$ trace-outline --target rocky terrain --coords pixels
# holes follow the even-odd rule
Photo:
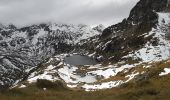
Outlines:
[[[102,25],[92,28],[85,25],[50,24],[43,24],[30,26],[19,29],[13,25],[5,26],[1,25],[0,32],[0,62],[1,60],[0,78],[1,88],[9,87],[13,86],[19,88],[25,88],[42,80],[47,80],[51,82],[61,81],[68,87],[72,89],[79,90],[93,91],[103,89],[109,89],[117,87],[122,87],[129,82],[134,81],[142,81],[146,79],[149,79],[153,70],[153,66],[160,62],[164,64],[169,63],[170,53],[170,39],[169,35],[170,27],[170,4],[169,0],[140,0],[131,11],[128,18],[126,18],[121,22],[104,29]],[[79,66],[66,64],[63,58],[75,55],[76,54],[86,55],[97,60],[99,64],[91,65],[81,65]],[[168,75],[170,72],[169,66],[163,66],[161,70],[157,71],[153,74],[159,77]],[[47,90],[45,86],[40,88]]]
[[[17,83],[26,77],[30,72],[32,70],[36,69],[36,66],[41,63],[45,61],[50,57],[52,57],[52,55],[57,54],[69,52],[73,50],[76,44],[83,40],[93,36],[101,34],[101,31],[98,26],[94,29],[86,25],[73,25],[49,23],[50,24],[46,24],[34,25],[21,28],[18,28],[13,25],[5,26],[1,25],[0,30],[0,83],[0,88],[5,88]]]

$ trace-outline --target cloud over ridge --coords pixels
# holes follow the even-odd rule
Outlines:
[[[129,13],[130,9],[140,0],[0,0],[0,22],[3,23],[7,24],[12,23],[17,25],[20,26],[39,23],[44,22],[51,22],[70,23],[76,24],[81,23],[91,25],[103,24],[108,25],[115,23],[121,20],[129,15]]]

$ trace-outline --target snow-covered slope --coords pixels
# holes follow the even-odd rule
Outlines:
[[[158,23],[156,28],[152,28],[151,32],[145,33],[143,34],[145,38],[152,36],[152,39],[145,44],[141,49],[135,50],[126,55],[121,58],[126,59],[131,58],[134,60],[140,60],[136,63],[128,64],[125,59],[120,62],[115,63],[117,64],[109,64],[106,66],[99,64],[93,65],[75,66],[64,63],[64,59],[68,54],[61,54],[57,55],[49,60],[46,64],[47,66],[42,70],[36,71],[31,74],[28,79],[27,82],[31,84],[32,83],[37,82],[37,79],[44,79],[49,80],[55,82],[56,80],[60,80],[64,81],[67,85],[68,87],[73,88],[77,88],[84,89],[87,91],[92,91],[100,89],[107,89],[111,88],[116,87],[124,83],[126,83],[141,75],[145,73],[144,69],[146,68],[146,69],[150,67],[149,64],[160,61],[169,59],[170,57],[170,41],[167,36],[167,32],[169,28],[170,22],[170,13],[161,12],[157,13],[159,18]],[[168,73],[169,69],[165,69],[166,72],[164,72],[160,73],[160,76],[169,74]],[[143,69],[143,71],[139,71],[138,68]],[[154,40],[157,42],[153,44]],[[123,72],[123,76],[119,76],[122,74]],[[58,62],[54,64],[53,62]],[[138,66],[142,66],[141,68]],[[71,55],[69,54],[70,57]]]
[[[87,55],[98,59],[102,59],[102,63],[100,64],[85,66],[74,66],[66,64],[63,60],[67,54],[61,54],[57,55],[53,58],[52,58],[46,63],[47,65],[42,72],[36,71],[30,75],[27,81],[30,83],[34,82],[38,79],[45,79],[53,81],[57,80],[61,80],[66,83],[68,87],[72,88],[76,87],[77,88],[84,89],[88,91],[91,90],[106,89],[116,87],[135,79],[137,80],[142,78],[146,78],[146,71],[150,68],[152,64],[159,61],[168,60],[170,57],[170,39],[169,34],[170,30],[169,25],[170,27],[170,21],[169,4],[168,0],[140,0],[130,13],[129,18],[125,19],[120,23],[111,26],[105,29],[101,35],[95,36],[90,39],[88,39],[79,46],[88,51]],[[169,74],[169,69],[165,69],[165,73],[160,73],[160,75],[165,75]],[[59,62],[54,64],[51,62]]]
[[[125,83],[129,82],[133,80],[138,80],[148,78],[147,74],[147,70],[156,62],[170,59],[170,39],[169,35],[170,29],[170,21],[169,4],[168,0],[140,0],[137,4],[131,11],[129,17],[121,22],[115,25],[113,25],[103,30],[102,24],[94,28],[93,29],[85,25],[76,25],[54,24],[47,24],[35,25],[18,29],[16,27],[12,26],[1,29],[1,36],[2,38],[0,42],[2,52],[0,57],[2,62],[1,67],[2,78],[0,82],[2,86],[7,83],[3,82],[11,82],[11,85],[17,81],[11,81],[12,78],[16,80],[24,78],[25,79],[24,83],[18,84],[21,88],[33,83],[37,82],[38,79],[44,79],[55,82],[56,80],[60,80],[65,83],[66,83],[69,88],[84,89],[90,91],[101,89],[107,89],[119,86]],[[72,55],[72,50],[78,53],[85,54],[96,59],[100,61],[100,64],[92,65],[73,66],[65,63],[64,61],[64,57]],[[169,74],[169,69],[165,69],[165,73],[160,73],[160,76]],[[40,62],[42,63],[37,69],[31,70],[33,67],[37,66]],[[41,62],[44,60],[49,57],[51,57],[48,61]],[[29,73],[28,75],[24,73]],[[16,79],[14,78],[19,77]]]
[[[53,55],[56,54],[63,52],[68,52],[74,49],[74,46],[79,42],[84,39],[87,39],[91,37],[102,33],[98,32],[100,31],[95,30],[90,27],[89,26],[80,24],[81,25],[63,24],[58,24],[52,23],[54,24],[49,23],[51,24],[44,24],[28,26],[29,27],[18,28],[13,25],[6,26],[0,27],[0,84],[0,88],[4,88],[8,87],[16,82],[16,80],[21,80],[26,77],[30,70],[35,69],[37,65]]]
[[[157,26],[156,28],[152,28],[152,30],[148,33],[146,33],[144,34],[145,38],[150,37],[148,36],[152,36],[152,39],[149,41],[140,49],[129,53],[130,54],[124,57],[125,58],[131,57],[135,59],[139,59],[143,61],[141,62],[149,62],[165,60],[169,58],[170,58],[170,40],[169,35],[170,27],[169,29],[170,21],[170,13],[162,12],[158,12],[160,13],[157,13],[159,18],[158,21],[159,21]]]

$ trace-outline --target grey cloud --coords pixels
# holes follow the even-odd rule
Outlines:
[[[88,0],[0,0],[0,22],[5,24],[12,23],[21,26],[30,24],[34,24],[44,22],[50,22],[71,23],[76,24],[80,23],[92,25],[102,24],[109,25],[117,22],[128,16],[130,10],[139,0]]]

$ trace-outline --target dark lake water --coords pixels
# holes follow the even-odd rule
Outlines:
[[[75,65],[92,65],[97,64],[97,61],[96,60],[91,58],[87,56],[77,55],[72,55],[74,56],[66,57],[64,60],[66,64]]]

